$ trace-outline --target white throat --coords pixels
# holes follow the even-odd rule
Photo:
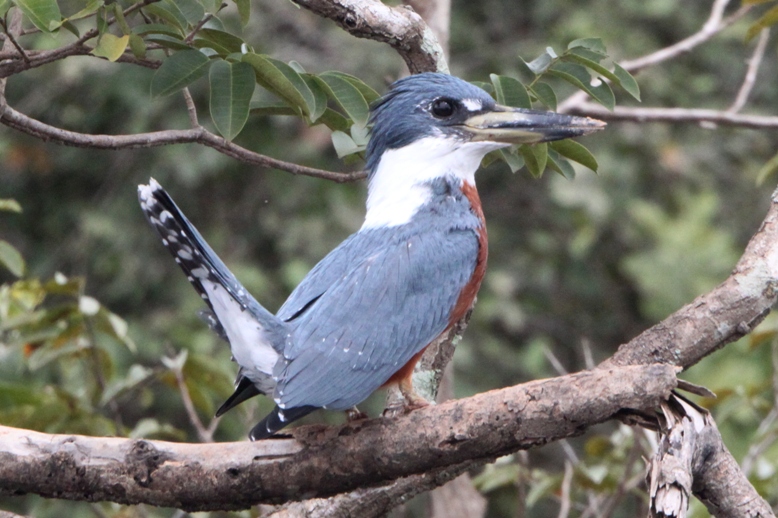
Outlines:
[[[418,209],[428,201],[431,195],[429,182],[437,178],[448,176],[456,178],[474,185],[474,176],[484,155],[493,150],[507,146],[507,144],[494,142],[465,142],[441,136],[429,136],[421,139],[401,148],[384,152],[368,187],[367,212],[361,231],[372,228],[397,226],[409,222]]]

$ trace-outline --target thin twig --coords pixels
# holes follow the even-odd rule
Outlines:
[[[215,13],[209,13],[208,15],[204,16],[186,37],[183,41],[187,44],[190,44],[195,36],[198,32],[206,23],[212,19]]]
[[[636,59],[621,62],[620,65],[628,71],[634,73],[644,68],[672,59],[693,49],[711,38],[741,18],[751,9],[751,5],[745,5],[728,17],[723,17],[724,11],[731,0],[717,0],[713,3],[709,18],[698,32],[670,46]]]
[[[212,431],[204,426],[196,411],[193,403],[181,368],[172,369],[175,375],[178,388],[186,411],[190,422],[196,430],[200,442],[207,443],[213,443],[213,438]]]
[[[242,162],[268,168],[274,168],[297,175],[302,175],[334,181],[340,183],[352,182],[366,177],[366,173],[362,171],[347,173],[341,173],[303,166],[279,160],[250,151],[200,127],[183,130],[168,130],[130,135],[92,135],[70,131],[48,125],[25,115],[9,106],[0,94],[0,123],[37,138],[64,145],[97,149],[124,149],[149,148],[182,143],[197,143],[214,149],[219,152]]]
[[[557,373],[557,375],[564,375],[569,373],[567,370],[549,347],[544,347],[543,352],[546,358]]]
[[[573,467],[571,462],[567,461],[565,464],[565,470],[561,486],[560,507],[557,517],[560,518],[566,518],[569,516],[571,504],[570,496],[573,473]]]
[[[765,28],[760,33],[758,41],[753,53],[748,62],[748,65],[744,80],[733,103],[727,111],[730,113],[737,113],[744,107],[750,95],[755,84],[759,68],[761,64],[767,45],[769,38],[769,28]]]
[[[4,18],[0,16],[0,23],[7,37],[6,41],[11,43],[15,48],[24,61],[29,64],[30,60],[25,51],[16,40],[11,31],[10,32]]]
[[[723,13],[730,0],[716,0],[713,4],[709,17],[701,29],[690,36],[674,44],[644,56],[630,60],[619,62],[620,66],[631,73],[635,73],[644,68],[655,65],[673,58],[681,54],[689,52],[741,18],[751,9],[750,5],[743,6],[727,18],[723,18]],[[569,97],[558,105],[558,111],[564,113],[572,110],[585,102],[589,96],[585,91],[579,91]]]
[[[609,121],[657,122],[690,123],[727,126],[756,129],[778,129],[778,116],[748,115],[708,109],[686,108],[634,107],[617,106],[611,111],[598,104],[590,102],[583,102],[571,107],[567,112],[573,114],[590,116]]]
[[[201,126],[200,125],[198,120],[197,109],[188,87],[184,87],[182,91],[185,100],[190,121],[193,128],[197,128]]]

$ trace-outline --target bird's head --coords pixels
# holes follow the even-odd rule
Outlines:
[[[485,153],[514,144],[533,144],[584,135],[603,128],[605,123],[593,119],[498,105],[486,91],[455,77],[439,73],[424,73],[397,80],[383,97],[373,104],[371,114],[372,130],[367,149],[367,168],[369,181],[368,216],[366,226],[372,226],[371,218],[382,224],[398,224],[408,218],[402,217],[376,219],[375,213],[389,214],[393,209],[390,205],[400,206],[396,200],[414,191],[418,192],[416,198],[424,199],[423,186],[438,177],[452,176],[474,184],[474,175]]]

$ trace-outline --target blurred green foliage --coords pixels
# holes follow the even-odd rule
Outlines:
[[[0,128],[0,209],[17,200],[24,212],[0,211],[0,423],[46,431],[197,440],[177,379],[182,378],[200,419],[207,425],[216,406],[229,395],[235,370],[227,348],[194,315],[203,305],[145,223],[134,190],[152,175],[163,183],[241,281],[267,308],[275,309],[312,266],[362,222],[364,185],[342,185],[246,166],[197,145],[112,152],[60,147]],[[571,163],[575,176],[514,174],[499,160],[479,173],[479,188],[491,235],[489,268],[471,324],[455,355],[457,397],[558,373],[547,358],[549,351],[570,371],[586,368],[588,351],[596,363],[610,355],[617,346],[724,279],[768,208],[771,180],[757,187],[754,180],[776,154],[774,132],[686,125],[612,123],[606,131],[583,141],[597,159],[599,175]],[[580,38],[601,37],[615,62],[667,46],[698,30],[708,15],[709,3],[583,1],[579,2],[488,0],[452,3],[451,72],[518,98],[506,76],[527,79],[525,62]],[[9,78],[7,93],[10,104],[37,119],[77,131],[116,134],[189,127],[186,107],[180,95],[153,96],[155,71],[78,56]],[[225,32],[240,34],[258,56],[273,56],[264,70],[268,85],[301,76],[312,97],[296,99],[299,115],[322,111],[311,86],[354,84],[352,75],[378,93],[403,71],[401,60],[388,46],[348,36],[332,24],[284,1],[237,2],[220,14]],[[571,485],[576,514],[591,501],[612,502],[621,482],[642,475],[642,461],[631,459],[650,450],[650,438],[641,431],[606,424],[577,440],[506,458],[477,476],[478,487],[489,497],[490,516],[513,516],[523,500],[529,516],[556,515],[566,463],[574,464]],[[775,401],[775,321],[769,320],[755,334],[710,356],[688,371],[688,379],[717,391],[719,399],[703,402],[712,409],[728,445],[738,458],[751,462],[750,478],[774,506],[778,501]],[[333,93],[317,127],[290,116],[258,117],[289,109],[290,89],[286,96],[255,95],[240,133],[228,124],[226,134],[245,147],[293,162],[336,170],[349,169],[335,155],[361,151],[365,142],[358,125],[361,103],[344,103]],[[643,105],[728,108],[741,83],[750,46],[743,39],[773,6],[769,3],[691,53],[638,75]],[[0,507],[36,516],[172,516],[174,511],[49,501],[33,497],[4,498]],[[774,43],[763,63],[747,111],[774,114],[778,69]],[[216,440],[240,440],[269,403],[247,403],[224,416],[215,433]],[[636,483],[622,492],[610,516],[638,516],[646,503],[642,486]],[[209,79],[205,73],[188,84],[205,125],[210,102]],[[550,76],[534,84],[537,101],[555,103],[540,85],[548,81],[560,100],[576,90],[563,78]],[[119,32],[104,42],[104,56],[124,43],[143,56],[136,32]],[[204,37],[225,62],[237,43],[214,31]],[[60,33],[29,35],[23,42],[33,48],[51,48],[68,38]],[[191,22],[182,11],[181,30],[156,41],[179,40]],[[63,13],[78,13],[84,2],[61,2]],[[618,104],[637,102],[617,90]],[[407,508],[423,516],[423,501]],[[56,14],[39,21],[47,31]],[[707,516],[696,503],[693,516]],[[333,69],[351,76],[323,75]]]

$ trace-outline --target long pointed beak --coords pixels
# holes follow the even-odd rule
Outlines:
[[[492,111],[473,116],[464,121],[463,128],[473,135],[473,141],[486,141],[501,142],[513,144],[531,144],[551,141],[580,136],[601,130],[607,125],[603,122],[592,118],[565,115],[553,112],[547,112],[497,105]]]

